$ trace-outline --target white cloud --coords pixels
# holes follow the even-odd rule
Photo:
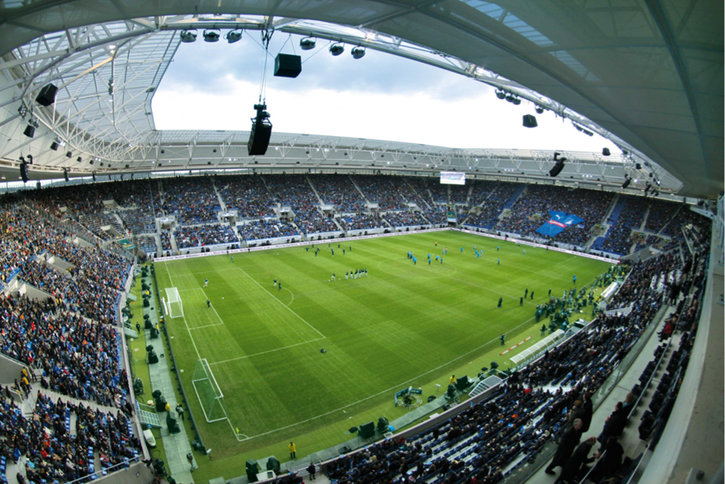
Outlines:
[[[614,151],[614,145],[597,135],[590,137],[574,129],[569,121],[557,117],[551,112],[536,114],[539,128],[523,128],[522,121],[523,114],[535,114],[532,105],[525,101],[518,106],[496,98],[491,89],[476,81],[466,80],[455,74],[448,74],[451,78],[448,91],[439,76],[429,89],[424,83],[417,83],[417,90],[410,92],[385,92],[375,88],[368,90],[336,89],[325,87],[301,89],[309,81],[301,76],[297,79],[271,78],[265,94],[274,132],[302,133],[389,140],[461,148],[500,148],[555,149],[578,151],[600,151],[605,145]],[[215,78],[211,92],[207,92],[199,82],[184,82],[184,77],[167,75],[154,96],[153,111],[157,129],[180,129],[249,130],[254,113],[253,106],[258,100],[259,84],[230,75]],[[376,72],[372,64],[369,75],[377,80],[370,85],[379,86],[381,78],[393,75],[388,71]]]

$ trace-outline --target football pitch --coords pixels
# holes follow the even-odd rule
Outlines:
[[[385,415],[391,420],[406,410],[393,407],[393,393],[409,386],[424,388],[423,397],[445,391],[451,373],[475,377],[484,357],[485,367],[495,360],[502,369],[509,367],[509,354],[501,356],[500,335],[506,334],[506,346],[531,336],[517,351],[537,342],[542,322],[535,323],[535,306],[548,300],[549,289],[554,297],[573,287],[573,274],[577,276],[576,288],[586,286],[609,267],[604,262],[455,231],[443,231],[346,241],[280,249],[160,262],[155,265],[160,295],[169,287],[177,287],[183,303],[184,318],[167,319],[167,327],[185,390],[206,445],[214,449],[215,457],[226,458],[242,454],[256,458],[273,454],[286,461],[286,443],[295,440],[300,456],[350,439],[347,429]],[[191,383],[197,361],[205,358],[224,396],[228,421],[207,424]],[[368,274],[354,278],[348,275],[365,268]],[[581,316],[589,320],[590,311]],[[407,256],[411,251],[417,262]],[[528,291],[522,306],[520,299]]]

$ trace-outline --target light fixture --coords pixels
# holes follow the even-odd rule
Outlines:
[[[56,151],[58,150],[59,146],[60,146],[58,141],[56,140],[55,140],[51,143],[50,148],[51,150]]]
[[[329,52],[334,56],[338,56],[344,52],[344,47],[342,44],[337,43],[333,44],[329,47]]]
[[[66,153],[66,157],[69,158],[73,157],[72,156],[72,152],[71,151],[67,151]]]
[[[521,99],[515,95],[511,93],[506,93],[505,98],[508,102],[510,102],[515,105],[520,105],[521,103]]]
[[[611,152],[610,152],[609,148],[605,147],[602,150],[602,155],[605,156],[610,156]]]
[[[196,30],[183,30],[180,34],[180,38],[183,43],[191,43],[195,42],[197,38],[197,34]]]
[[[82,157],[80,156],[78,156],[76,160],[76,161],[80,163],[81,161],[82,163]]]
[[[316,42],[314,38],[309,37],[305,37],[300,40],[300,48],[303,50],[311,50],[315,48],[316,44]]]
[[[501,89],[497,89],[495,92],[497,98],[502,100],[506,98],[506,93],[505,91]]]
[[[220,31],[217,29],[207,29],[209,30],[204,30],[203,35],[204,41],[212,43],[214,42],[218,42],[218,41],[220,37]]]
[[[366,52],[364,47],[360,46],[352,47],[351,54],[354,59],[358,59],[363,58]]]
[[[536,113],[539,114],[543,114],[544,110],[544,108],[538,105],[536,105],[535,108]]]
[[[225,37],[228,43],[231,44],[239,41],[242,37],[242,31],[240,30],[232,30],[227,33]]]
[[[26,137],[33,138],[35,133],[35,125],[34,127],[32,123],[29,123],[26,127],[23,133]]]

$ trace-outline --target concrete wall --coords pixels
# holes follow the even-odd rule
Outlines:
[[[146,465],[141,462],[136,462],[128,468],[112,473],[101,479],[95,482],[106,484],[146,484],[152,482],[154,478],[153,471]]]
[[[0,354],[0,384],[5,385],[14,383],[14,380],[20,377],[21,371],[25,365],[18,361],[7,356]]]

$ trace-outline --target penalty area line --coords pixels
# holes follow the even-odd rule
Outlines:
[[[200,353],[193,337],[190,330],[189,325],[184,315],[181,316],[183,320],[193,347],[197,356],[197,360],[201,359]],[[169,282],[174,286],[175,286],[173,279],[168,268],[168,264],[164,264],[166,268],[167,274],[169,278]]]
[[[324,336],[319,338],[314,339],[289,345],[264,351],[232,358],[209,363],[210,366],[214,365],[218,365],[250,358],[279,351],[282,351],[291,348],[307,344],[326,339]]]
[[[460,355],[446,363],[437,366],[426,371],[399,384],[392,386],[351,403],[301,421],[290,424],[257,434],[249,436],[242,440],[249,440],[268,435],[319,419],[347,409],[375,398],[395,390],[413,383],[417,380],[438,370],[450,364],[468,357],[472,354],[497,340],[499,338],[494,338],[489,341]],[[533,316],[522,323],[516,326],[514,330],[518,329],[534,320]]]

